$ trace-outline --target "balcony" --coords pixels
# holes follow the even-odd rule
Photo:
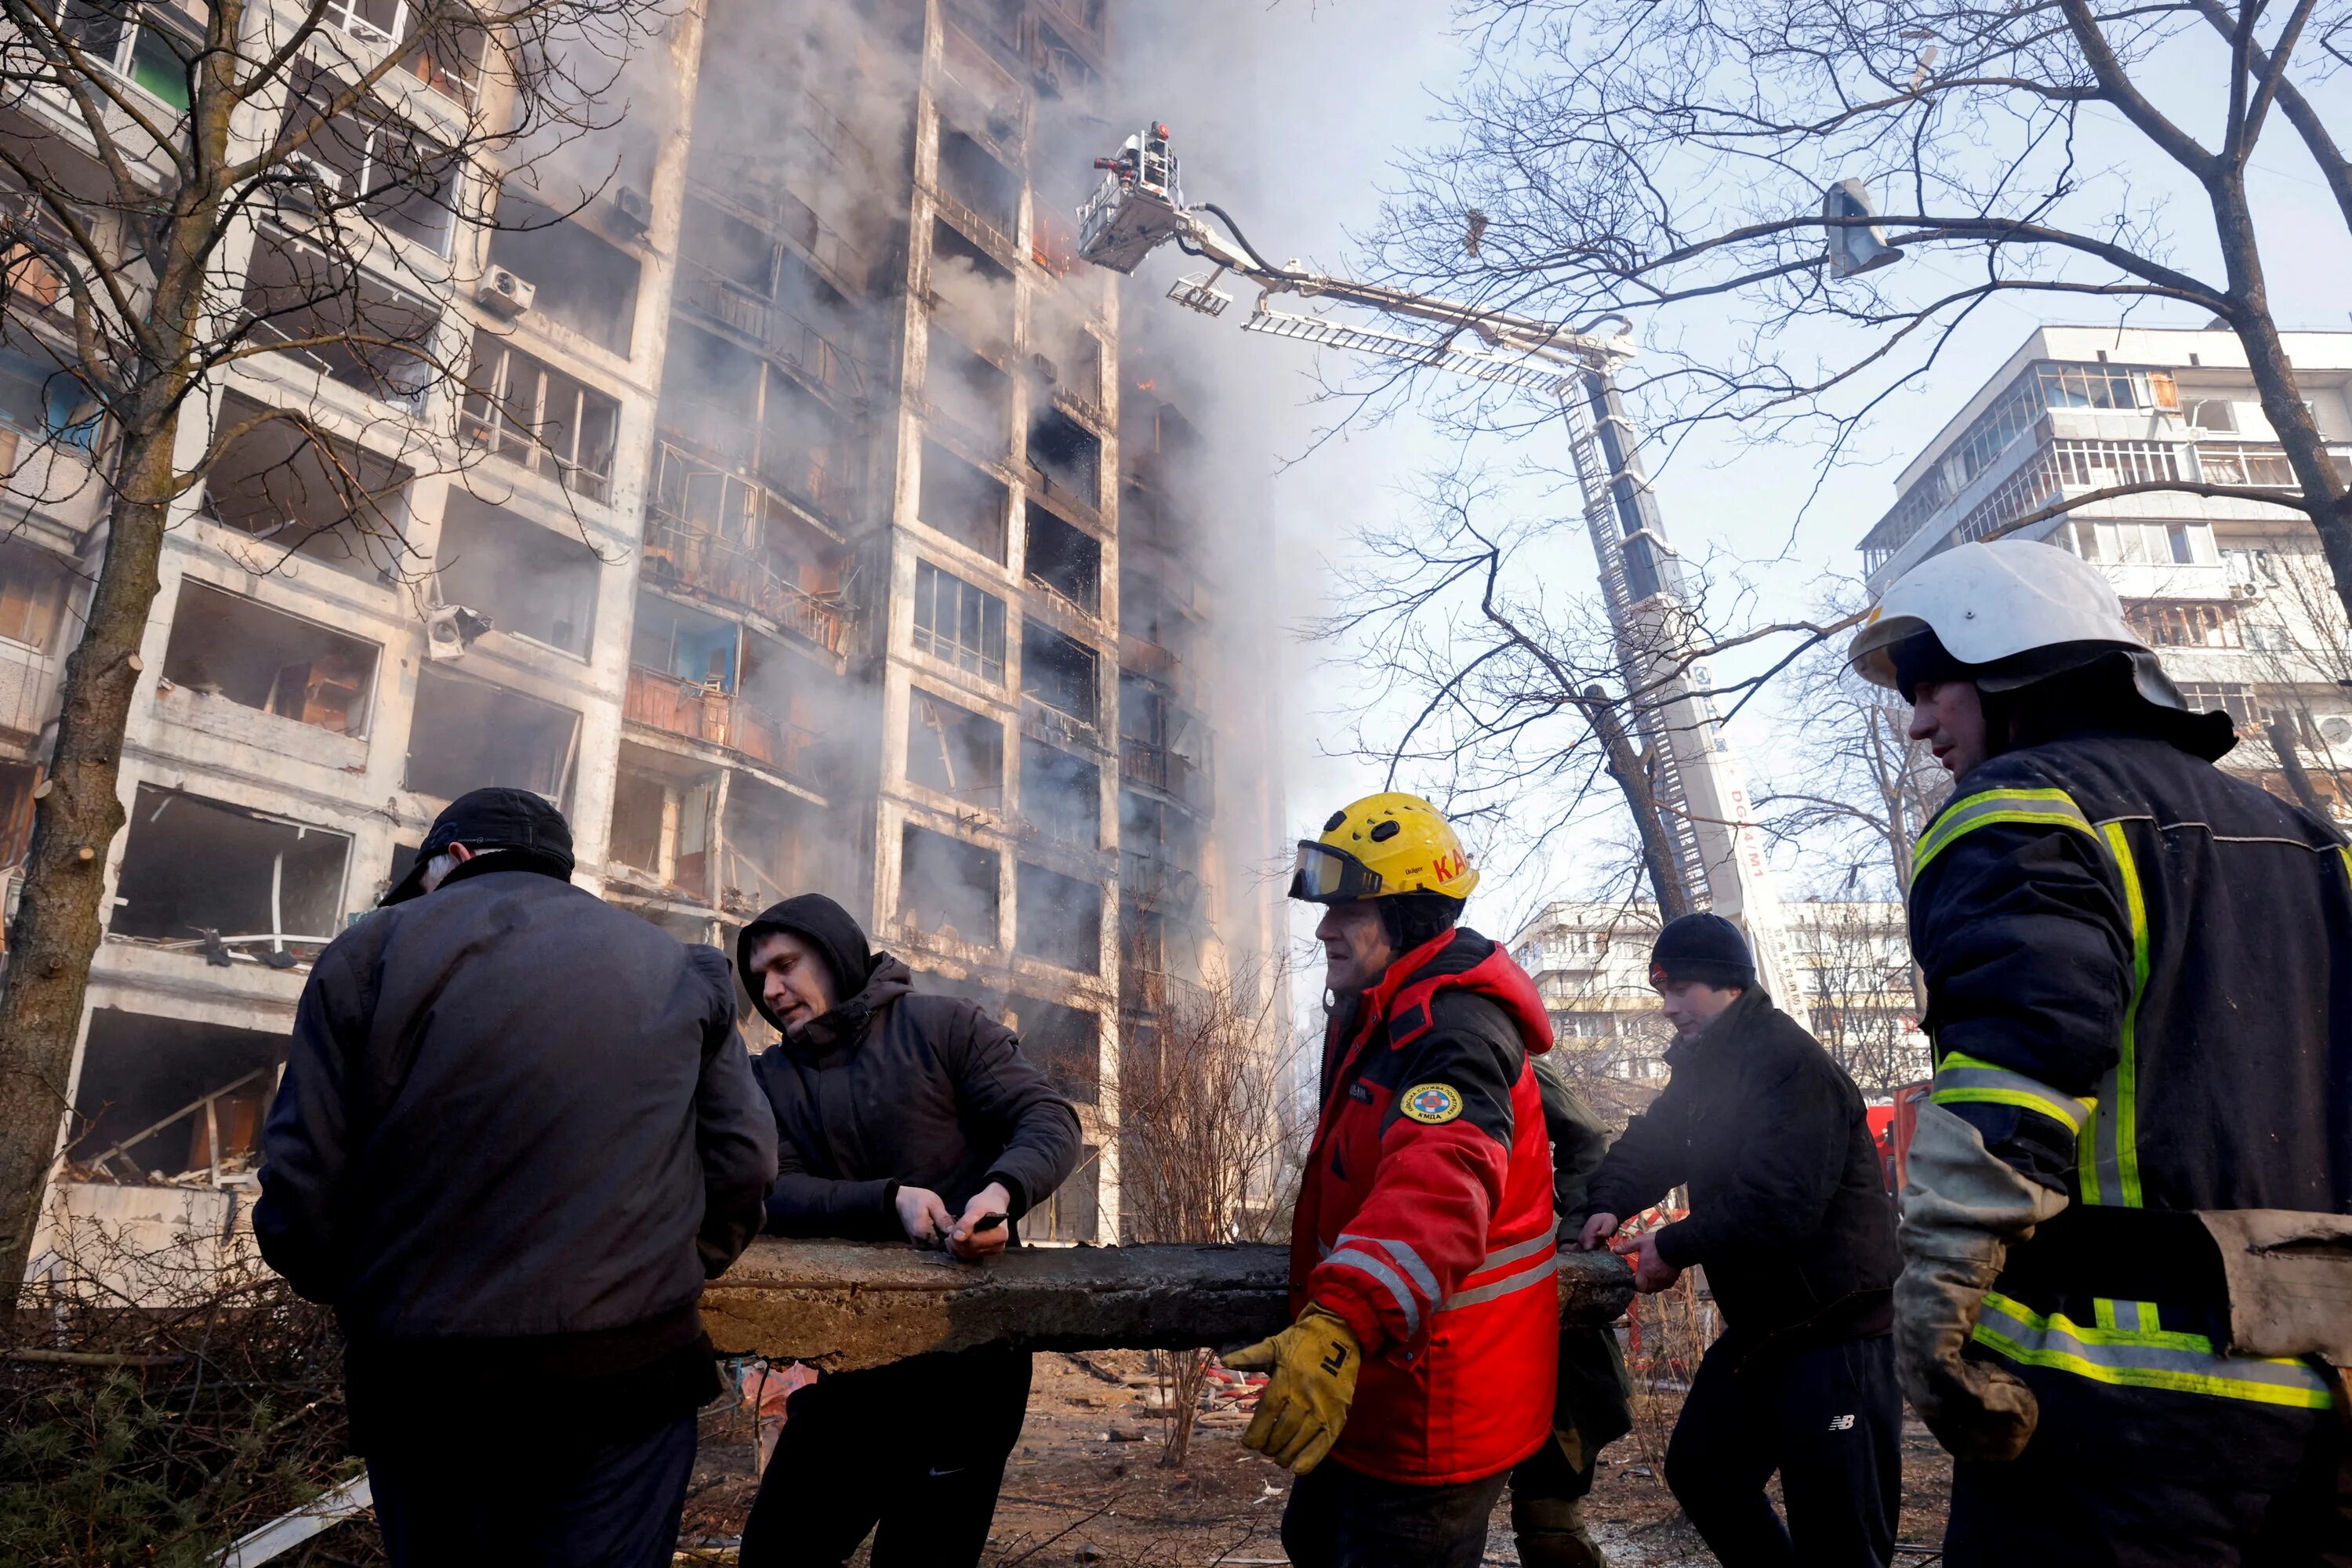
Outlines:
[[[1123,780],[1147,786],[1192,806],[1206,806],[1207,775],[1197,762],[1146,741],[1124,736],[1120,742],[1120,772]]]
[[[11,642],[0,641],[0,736],[24,744],[38,737],[54,713],[59,672],[58,662],[44,653]]]
[[[767,617],[781,627],[839,658],[846,651],[847,618],[840,605],[809,594],[780,574],[763,553],[691,525],[667,512],[649,511],[644,536],[643,554],[645,574],[653,582],[692,589],[708,596]]]
[[[682,267],[682,295],[688,307],[761,345],[769,354],[796,370],[814,384],[837,396],[854,396],[862,380],[856,359],[804,320],[742,285],[689,261]]]
[[[809,779],[818,736],[731,693],[640,667],[630,669],[624,717],[629,722],[729,750],[786,776]]]

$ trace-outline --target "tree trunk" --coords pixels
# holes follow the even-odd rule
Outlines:
[[[2324,822],[2333,822],[2334,815],[2319,795],[2301,761],[2293,721],[2284,710],[2273,713],[2266,732],[2279,762],[2285,783],[2299,804]]]
[[[1583,689],[1581,707],[1604,749],[1606,770],[1624,795],[1637,830],[1643,863],[1660,910],[1662,924],[1694,911],[1693,891],[1684,882],[1667,829],[1659,811],[1647,769],[1603,689],[1596,685]]]
[[[0,1300],[12,1303],[24,1274],[60,1130],[92,957],[101,938],[100,903],[110,844],[126,819],[119,796],[120,757],[129,708],[139,677],[138,652],[159,584],[160,552],[173,486],[178,407],[172,405],[159,419],[124,437],[103,560],[82,638],[68,660],[53,762],[37,803],[20,906],[9,936],[6,985],[0,996]]]

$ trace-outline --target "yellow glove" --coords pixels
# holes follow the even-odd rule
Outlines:
[[[1243,1439],[1244,1445],[1302,1476],[1314,1469],[1339,1438],[1356,1387],[1362,1352],[1352,1331],[1340,1318],[1311,1303],[1297,1322],[1275,1336],[1222,1358],[1228,1369],[1269,1371],[1271,1376]]]

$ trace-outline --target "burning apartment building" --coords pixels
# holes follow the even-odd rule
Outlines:
[[[464,389],[406,391],[344,354],[262,354],[227,370],[214,430],[296,399],[332,444],[301,449],[260,426],[234,443],[174,513],[121,763],[128,826],[110,849],[108,933],[94,963],[58,1201],[64,1213],[220,1227],[234,1212],[305,975],[321,947],[404,872],[433,815],[465,788],[499,783],[542,793],[573,822],[582,883],[685,940],[720,944],[764,904],[803,889],[836,895],[933,987],[971,994],[1010,1021],[1082,1109],[1089,1159],[1024,1226],[1035,1239],[1118,1238],[1116,1102],[1122,1049],[1149,1039],[1171,987],[1275,950],[1282,924],[1255,865],[1279,846],[1279,788],[1262,776],[1220,777],[1219,753],[1262,754],[1265,698],[1216,671],[1271,668],[1213,597],[1223,519],[1192,479],[1211,455],[1121,343],[1118,280],[1072,258],[1071,218],[1099,125],[1080,119],[1110,63],[1104,0],[891,0],[785,7],[717,0],[685,10],[625,78],[629,112],[558,182],[544,164],[499,172],[490,220],[393,214],[383,243],[424,264],[387,269],[375,307],[464,353]],[[98,521],[100,485],[16,482],[0,553],[0,857],[19,863]],[[466,110],[482,82],[461,68],[430,75],[370,137],[431,135],[434,114]],[[5,367],[0,440],[53,436],[67,420],[33,363]],[[247,291],[266,291],[300,240],[264,230],[245,241]],[[18,276],[16,328],[55,335],[54,308]],[[356,38],[398,23],[387,0],[332,9]],[[52,447],[51,464],[104,460],[104,432]],[[120,47],[127,83],[143,91],[136,37]],[[454,432],[462,465],[418,460]],[[427,569],[392,571],[384,544]]]

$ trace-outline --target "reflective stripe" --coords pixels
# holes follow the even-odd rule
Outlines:
[[[1439,1310],[1451,1310],[1479,1304],[1533,1287],[1557,1278],[1558,1264],[1554,1258],[1548,1258],[1524,1270],[1493,1282],[1457,1292],[1441,1304]]]
[[[2015,1106],[2041,1113],[2063,1123],[2071,1134],[2078,1136],[2095,1109],[2095,1101],[2068,1096],[2046,1084],[1989,1061],[1953,1051],[1943,1058],[1936,1069],[1931,1101],[1937,1104],[1990,1103]]]
[[[1544,1251],[1558,1251],[1557,1236],[1548,1231],[1520,1244],[1488,1254],[1469,1271],[1474,1275],[1513,1263]]]
[[[2093,1305],[2095,1322],[2100,1328],[2130,1331],[2154,1331],[2161,1329],[2158,1304],[2150,1301],[2131,1301],[2095,1297]]]
[[[1952,842],[1970,830],[1998,823],[2020,823],[2071,827],[2095,837],[2090,821],[2063,789],[2047,788],[1979,792],[1948,806],[1932,824],[1915,849],[1911,878],[1914,884],[1927,864]]]
[[[1325,1260],[1325,1264],[1349,1266],[1364,1272],[1388,1290],[1406,1321],[1405,1339],[1410,1340],[1417,1334],[1421,1320],[1421,1308],[1404,1281],[1388,1264],[1370,1253],[1352,1247],[1347,1247],[1334,1253]]]
[[[1339,1237],[1339,1247],[1369,1243],[1383,1248],[1418,1288],[1423,1300],[1434,1301],[1439,1294],[1438,1284],[1433,1272],[1412,1247],[1404,1242],[1364,1235],[1343,1233]]]
[[[2095,1097],[2103,1112],[2088,1118],[2079,1138],[2078,1182],[2086,1204],[2138,1207],[2144,1203],[2137,1151],[2137,1016],[2149,973],[2149,934],[2146,901],[2134,855],[2121,822],[2103,823],[2101,831],[2124,889],[2132,938],[2133,985],[2119,1037],[2117,1063],[2102,1078]]]
[[[1975,1342],[2019,1363],[2063,1371],[2114,1385],[2157,1388],[2304,1408],[2325,1409],[2334,1403],[2327,1381],[2311,1364],[2291,1358],[2248,1358],[2217,1354],[2205,1336],[2151,1330],[2113,1330],[2076,1325],[2062,1314],[2040,1315],[2000,1293],[1988,1293],[1973,1336]]]

